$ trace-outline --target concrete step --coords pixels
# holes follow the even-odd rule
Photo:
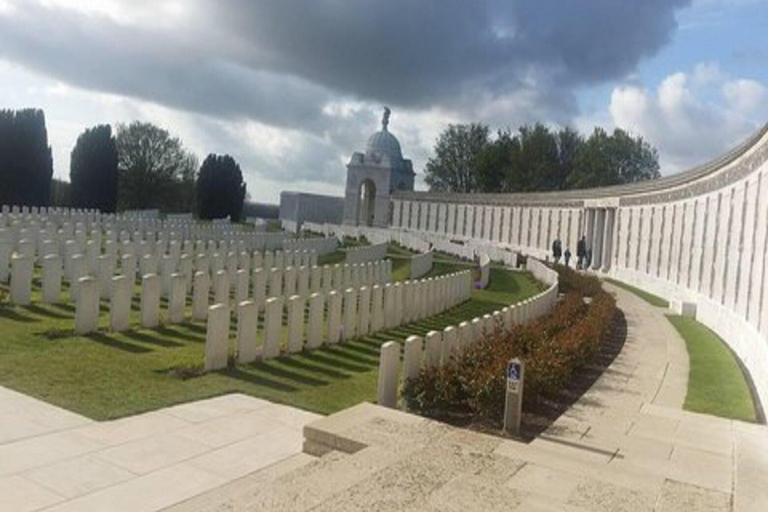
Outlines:
[[[165,512],[214,512],[242,510],[247,510],[249,505],[262,492],[273,485],[275,481],[286,475],[299,471],[315,462],[317,458],[304,453],[299,453],[265,468],[168,508],[164,509]]]

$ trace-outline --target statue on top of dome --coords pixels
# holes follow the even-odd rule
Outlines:
[[[384,113],[382,119],[382,127],[383,131],[388,131],[389,118],[390,118],[391,111],[389,107],[385,106],[384,107]]]

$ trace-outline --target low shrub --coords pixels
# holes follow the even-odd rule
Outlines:
[[[580,293],[570,292],[555,307],[552,312],[529,324],[516,327],[510,334],[498,329],[492,334],[466,348],[462,353],[439,368],[424,369],[418,377],[407,382],[404,391],[405,404],[410,409],[431,415],[470,414],[481,419],[499,423],[503,416],[506,387],[505,369],[509,359],[520,357],[526,364],[524,405],[528,406],[540,397],[557,393],[567,384],[574,370],[590,361],[612,326],[615,313],[615,298],[603,292],[597,294],[588,306]]]
[[[588,297],[593,297],[603,292],[599,278],[592,275],[577,271],[569,267],[557,264],[552,264],[551,268],[557,272],[559,276],[559,292],[564,293],[576,292]]]

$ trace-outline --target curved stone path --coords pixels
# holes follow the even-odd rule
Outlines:
[[[305,427],[305,451],[326,455],[299,468],[286,469],[278,465],[269,472],[257,473],[170,509],[174,512],[211,512],[219,510],[344,511],[362,510],[453,511],[624,511],[697,511],[763,511],[768,501],[765,479],[768,474],[768,431],[767,427],[690,413],[681,410],[687,387],[688,357],[683,340],[664,316],[665,311],[654,307],[626,291],[606,285],[615,294],[627,320],[627,341],[618,357],[580,400],[533,442],[525,444],[458,429],[395,410],[363,404],[315,422]]]

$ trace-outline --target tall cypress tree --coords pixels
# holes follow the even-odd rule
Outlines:
[[[210,154],[203,163],[198,176],[197,187],[198,215],[204,219],[213,219],[229,217],[235,222],[241,219],[246,191],[246,185],[243,181],[242,173],[238,164],[231,156]]]
[[[53,170],[52,152],[48,143],[44,112],[35,108],[17,111],[7,110],[0,111],[0,181],[3,185],[0,189],[0,204],[36,206],[46,206],[50,204],[50,193]]]
[[[71,154],[70,179],[71,185],[71,199],[74,207],[96,209],[106,213],[112,213],[116,211],[118,182],[118,156],[115,139],[112,135],[110,125],[100,125],[93,128],[88,129],[79,136],[76,144]]]

